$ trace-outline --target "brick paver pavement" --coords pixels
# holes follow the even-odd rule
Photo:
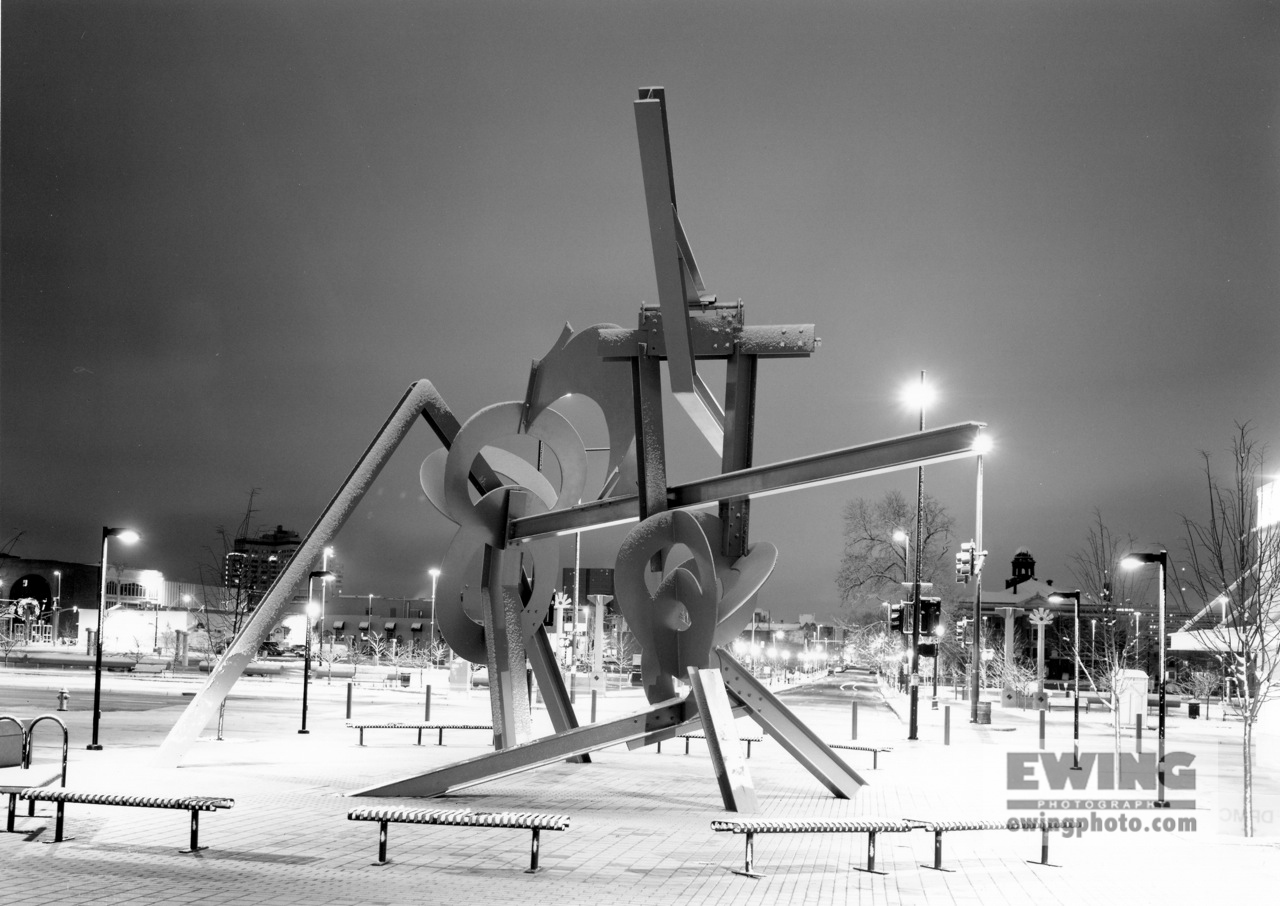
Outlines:
[[[103,714],[103,752],[87,752],[89,712],[63,713],[72,733],[69,786],[129,792],[222,795],[236,798],[234,809],[201,815],[201,854],[180,854],[188,837],[186,812],[72,805],[67,807],[67,842],[50,845],[52,818],[19,818],[17,834],[0,834],[0,903],[7,904],[352,904],[642,904],[1019,903],[1187,903],[1259,895],[1280,888],[1280,838],[1249,841],[1221,833],[1206,806],[1196,833],[1088,833],[1074,839],[1052,836],[1050,867],[1028,863],[1040,859],[1039,833],[973,832],[944,837],[944,872],[931,871],[932,836],[921,831],[878,837],[877,875],[849,870],[865,863],[864,835],[779,834],[756,837],[755,857],[761,880],[732,874],[743,862],[743,837],[710,831],[710,821],[725,816],[703,743],[633,751],[621,746],[596,754],[591,765],[561,763],[411,805],[569,814],[569,831],[542,834],[541,873],[528,875],[530,833],[518,830],[391,825],[388,866],[376,867],[377,824],[346,820],[350,806],[407,802],[347,797],[350,790],[486,752],[485,733],[446,731],[444,747],[430,733],[419,748],[411,731],[369,731],[363,748],[345,724],[346,682],[313,684],[308,736],[298,735],[298,683],[241,680],[229,704],[221,741],[211,726],[177,769],[155,768],[151,755],[197,685],[196,680],[110,677],[109,690],[165,692],[174,700],[166,707]],[[759,817],[780,820],[1006,817],[1005,752],[1039,747],[1034,712],[997,712],[993,728],[970,726],[965,703],[953,703],[951,745],[942,745],[943,710],[922,710],[920,740],[908,743],[901,719],[889,708],[859,708],[859,740],[894,746],[873,772],[869,753],[845,753],[870,784],[851,801],[836,800],[770,739],[754,746],[749,766],[761,806]],[[358,719],[418,720],[423,714],[421,690],[359,689],[352,708]],[[38,703],[21,716],[52,710],[53,691],[66,682],[79,703],[91,692],[83,675],[0,672],[0,690],[28,690]],[[796,702],[796,711],[830,742],[849,742],[850,714],[846,699],[809,697]],[[431,718],[442,721],[488,722],[485,694],[436,691]],[[1227,751],[1236,737],[1231,724],[1179,721],[1180,746]],[[639,709],[639,696],[629,690],[599,700],[600,718]],[[1110,744],[1106,717],[1091,714],[1081,738],[1096,750]],[[1070,717],[1051,714],[1056,745],[1069,749]],[[51,732],[36,738],[42,761],[55,756]],[[534,724],[545,733],[545,713],[537,712]],[[1266,796],[1275,793],[1272,777],[1262,784]]]

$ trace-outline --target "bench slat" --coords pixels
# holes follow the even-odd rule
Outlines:
[[[917,825],[901,820],[806,821],[726,820],[713,820],[711,824],[714,831],[729,831],[735,833],[806,833],[839,832],[852,833],[887,832],[907,832],[913,830]]]
[[[172,797],[160,797],[71,790],[63,788],[43,788],[27,788],[19,793],[19,798],[33,801],[124,806],[212,811],[221,808],[231,808],[235,800],[225,797],[194,796]]]

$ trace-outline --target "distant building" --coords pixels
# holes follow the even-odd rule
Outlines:
[[[298,532],[287,530],[278,525],[274,531],[264,533],[256,538],[241,537],[234,540],[233,549],[224,556],[224,583],[227,587],[238,588],[249,593],[256,603],[266,592],[302,543]]]

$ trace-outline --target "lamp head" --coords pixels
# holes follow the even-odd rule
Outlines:
[[[115,527],[103,527],[103,536],[104,539],[113,537],[126,544],[133,544],[140,540],[140,536],[136,531],[129,528]]]
[[[1127,569],[1134,569],[1144,565],[1156,563],[1164,564],[1166,555],[1163,550],[1158,553],[1150,553],[1146,552],[1132,553],[1123,558],[1120,562],[1121,567]]]
[[[441,573],[441,570],[437,567],[433,567],[428,570],[429,576],[433,579],[437,579]]]

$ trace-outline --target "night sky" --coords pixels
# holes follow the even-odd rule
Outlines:
[[[123,560],[194,580],[220,525],[238,526],[250,488],[260,488],[252,529],[309,529],[410,382],[430,378],[459,416],[523,395],[531,360],[546,354],[565,323],[635,325],[641,300],[657,301],[632,106],[639,86],[665,85],[680,214],[711,292],[745,302],[748,324],[815,323],[822,344],[813,358],[762,362],[755,459],[760,464],[913,432],[919,425],[899,392],[926,370],[939,395],[927,425],[985,421],[996,445],[985,464],[986,579],[1000,587],[1017,548],[1030,548],[1041,576],[1070,587],[1069,558],[1082,548],[1096,508],[1114,532],[1182,552],[1181,516],[1203,511],[1202,449],[1224,460],[1237,421],[1280,452],[1276,415],[1280,210],[1280,8],[1268,3],[949,2],[344,2],[4,0],[2,8],[2,276],[0,320],[0,544],[23,532],[12,554],[96,563],[102,525],[132,525],[145,537]],[[424,597],[453,529],[422,497],[417,466],[437,444],[425,427],[412,434],[337,539],[347,593]],[[760,602],[780,615],[833,609],[844,501],[915,486],[914,471],[764,499],[753,506],[753,538],[777,543],[781,558]],[[669,477],[674,484],[714,473],[719,459],[668,399]],[[925,483],[972,536],[975,465],[969,460],[926,470]],[[606,566],[624,528],[584,535],[584,565]],[[588,447],[605,443],[601,419],[579,422]],[[720,393],[723,369],[703,369]]]

